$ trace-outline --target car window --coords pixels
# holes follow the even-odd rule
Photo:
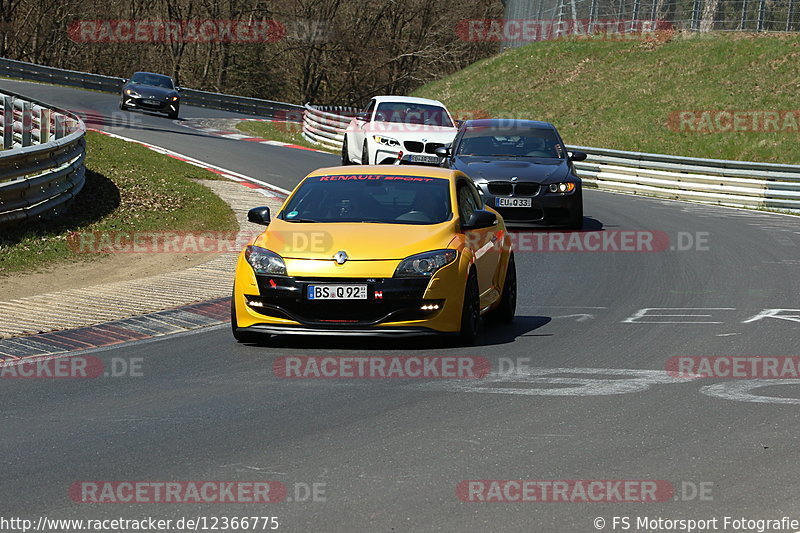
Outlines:
[[[458,147],[458,155],[491,156],[550,158],[563,158],[565,152],[554,129],[546,128],[511,127],[480,126],[467,128]]]
[[[462,219],[462,223],[469,219],[469,218],[476,210],[480,209],[480,202],[477,201],[467,182],[462,181],[458,183],[457,193],[458,199],[459,215]]]
[[[384,122],[408,124],[448,127],[453,127],[453,124],[445,108],[440,106],[426,104],[422,104],[399,102],[382,102],[378,105],[375,120],[379,122]]]
[[[130,82],[137,84],[171,89],[175,88],[171,78],[162,75],[147,73],[143,73],[136,73],[132,76]]]
[[[449,181],[444,179],[413,176],[345,175],[330,175],[306,179],[278,217],[289,222],[364,222],[410,224],[435,224],[443,222],[453,217],[450,206]]]
[[[375,105],[375,100],[370,100],[370,101],[366,107],[365,106],[364,112],[371,114],[374,109]]]

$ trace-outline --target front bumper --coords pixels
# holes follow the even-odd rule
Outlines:
[[[459,260],[442,268],[431,278],[356,277],[292,276],[255,276],[249,264],[240,256],[235,284],[234,301],[237,324],[241,330],[279,334],[346,335],[373,335],[384,336],[453,333],[459,330],[464,288]],[[320,284],[354,284],[367,286],[367,298],[359,300],[308,300],[307,286]]]
[[[582,211],[582,192],[579,185],[573,193],[553,193],[545,192],[544,185],[538,194],[533,196],[505,196],[489,194],[485,188],[481,187],[482,197],[485,203],[500,213],[507,225],[520,226],[548,226],[557,227],[570,225]],[[497,198],[531,198],[531,207],[497,207]]]
[[[125,106],[147,110],[166,112],[174,112],[179,110],[180,100],[174,101],[165,101],[161,99],[142,98],[123,95],[122,97],[122,101]]]

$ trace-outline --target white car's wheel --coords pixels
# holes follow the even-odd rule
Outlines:
[[[341,160],[341,164],[344,166],[353,164],[350,160],[348,144],[347,135],[345,134],[342,145]]]
[[[364,165],[368,165],[369,163],[369,152],[368,145],[367,141],[365,141],[363,147],[361,159],[361,164]]]

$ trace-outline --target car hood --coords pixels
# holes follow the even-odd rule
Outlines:
[[[154,96],[158,98],[163,98],[179,95],[175,90],[165,88],[146,85],[132,84],[127,84],[124,89],[130,89],[144,97]]]
[[[457,129],[452,127],[430,126],[426,125],[374,122],[367,124],[366,131],[372,134],[380,134],[400,140],[413,140],[418,141],[424,138],[428,142],[437,142],[448,144],[452,142],[457,133]]]
[[[270,250],[287,259],[321,259],[330,260],[338,251],[345,251],[349,261],[387,260],[400,260],[411,255],[437,249],[446,248],[453,238],[454,230],[454,221],[448,221],[434,225],[384,224],[376,223],[293,223],[274,218],[267,230],[258,237],[253,244]]]
[[[553,183],[562,181],[570,175],[570,168],[567,160],[546,159],[540,160],[534,160],[521,158],[517,159],[505,159],[493,157],[469,156],[458,156],[455,161],[454,167],[468,175],[475,181],[504,181],[516,177],[518,181],[533,182],[543,184]]]

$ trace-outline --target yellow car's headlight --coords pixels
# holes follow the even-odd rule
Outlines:
[[[458,253],[454,250],[447,249],[445,250],[437,250],[414,255],[406,258],[398,266],[394,275],[396,277],[430,277],[438,270],[456,259]]]
[[[248,245],[245,251],[245,258],[254,270],[256,274],[271,275],[286,275],[287,273],[284,261],[280,256],[269,250],[253,245]]]

